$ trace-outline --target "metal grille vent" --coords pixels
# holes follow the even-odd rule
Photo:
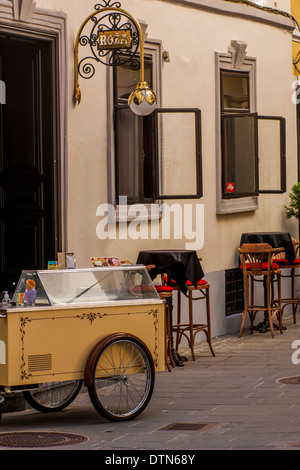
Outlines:
[[[211,427],[215,425],[215,423],[171,423],[167,425],[160,428],[158,429],[161,430],[165,430],[184,431],[197,431],[209,429]]]
[[[45,354],[43,355],[32,355],[28,356],[28,371],[31,372],[36,372],[43,371],[52,370],[52,354]]]
[[[242,312],[244,308],[244,294],[243,277],[241,269],[237,268],[225,270],[225,292],[226,312],[226,316]]]

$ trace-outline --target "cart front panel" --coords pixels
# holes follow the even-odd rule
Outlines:
[[[156,371],[163,371],[165,366],[164,355],[164,305],[161,303],[153,304],[82,308],[73,307],[60,309],[49,308],[40,310],[36,308],[28,310],[21,308],[8,312],[5,319],[0,318],[0,385],[10,387],[14,386],[25,387],[32,384],[78,379],[83,378],[86,364],[89,356],[94,347],[107,336],[117,333],[127,333],[135,336],[145,343],[152,355]]]

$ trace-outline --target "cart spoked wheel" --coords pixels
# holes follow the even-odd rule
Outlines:
[[[90,375],[90,385],[88,385],[88,390],[91,401],[97,411],[105,418],[111,421],[119,421],[132,419],[139,415],[145,408],[149,402],[153,391],[155,376],[154,366],[152,357],[146,346],[136,338],[130,335],[126,336],[115,337],[109,338],[99,345],[94,352]]]
[[[30,406],[39,411],[46,413],[59,411],[67,407],[76,397],[79,392],[82,385],[82,380],[73,380],[73,381],[46,383],[43,386],[37,390],[23,392],[24,397]]]

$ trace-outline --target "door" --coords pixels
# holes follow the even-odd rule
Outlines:
[[[53,42],[7,35],[0,35],[0,79],[4,81],[6,86],[6,104],[1,105],[0,118],[0,293],[4,290],[12,292],[22,270],[45,269],[49,260],[55,260],[59,245],[58,220],[58,201],[57,192],[58,184],[56,147],[57,137],[55,86],[55,65]]]

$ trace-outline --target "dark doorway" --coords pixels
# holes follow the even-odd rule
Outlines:
[[[4,81],[6,86],[6,104],[0,106],[0,294],[4,289],[12,293],[22,270],[45,269],[49,260],[55,260],[57,251],[59,251],[58,214],[58,187],[57,162],[58,158],[57,143],[55,47],[53,41],[27,38],[0,34],[0,79]]]

